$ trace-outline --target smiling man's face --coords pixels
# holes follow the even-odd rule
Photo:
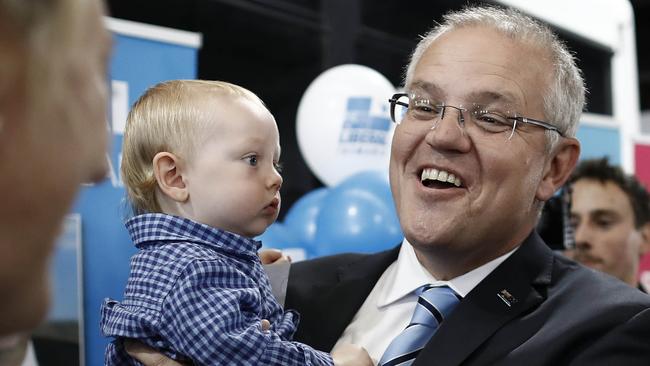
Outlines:
[[[456,258],[452,272],[433,274],[444,277],[459,275],[511,250],[525,238],[535,225],[539,207],[537,200],[547,200],[552,193],[548,184],[540,190],[550,155],[546,150],[544,129],[527,126],[518,129],[510,140],[505,132],[489,135],[475,133],[467,127],[463,130],[458,123],[458,110],[449,107],[442,121],[438,121],[435,129],[424,121],[419,125],[404,123],[397,126],[393,140],[390,165],[391,187],[404,234],[416,250],[421,261],[427,252],[436,252],[435,258]],[[552,73],[547,59],[536,50],[486,28],[468,27],[447,32],[432,43],[420,59],[405,89],[454,106],[467,106],[476,103],[492,102],[495,98],[522,116],[544,120],[542,92],[547,88],[546,76]],[[454,184],[435,183],[423,178],[429,177],[436,168],[439,180],[441,172],[454,175]]]

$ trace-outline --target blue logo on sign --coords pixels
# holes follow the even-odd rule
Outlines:
[[[381,111],[372,111],[372,99],[369,97],[349,97],[347,103],[345,118],[339,139],[339,146],[342,152],[348,153],[365,154],[384,154],[385,150],[386,140],[391,123],[386,110],[386,106],[382,106]]]

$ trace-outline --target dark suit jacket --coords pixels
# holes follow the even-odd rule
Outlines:
[[[80,363],[79,344],[75,342],[70,342],[70,341],[44,337],[33,337],[32,339],[36,358],[39,366],[78,366]]]
[[[519,249],[491,273],[464,298],[449,317],[445,320],[418,357],[414,365],[631,365],[650,365],[650,296],[611,277],[586,268],[551,251],[534,232],[524,242]],[[298,310],[302,315],[295,340],[329,352],[350,322],[383,272],[397,258],[398,248],[371,255],[345,254],[296,263],[291,268],[285,307]],[[510,296],[504,296],[501,290],[506,290]]]

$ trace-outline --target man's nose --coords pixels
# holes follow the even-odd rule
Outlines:
[[[442,115],[435,120],[431,129],[427,131],[426,140],[429,145],[435,148],[445,150],[451,150],[461,152],[469,152],[471,145],[470,140],[467,134],[465,126],[466,120],[461,108],[450,106],[445,106]]]
[[[592,244],[591,243],[591,235],[587,225],[581,224],[575,227],[574,232],[575,241],[576,249],[586,250],[591,248]]]

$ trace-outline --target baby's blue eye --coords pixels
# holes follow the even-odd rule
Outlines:
[[[256,166],[258,161],[257,162],[257,157],[256,155],[252,155],[246,158],[248,161],[249,165],[254,166]]]

